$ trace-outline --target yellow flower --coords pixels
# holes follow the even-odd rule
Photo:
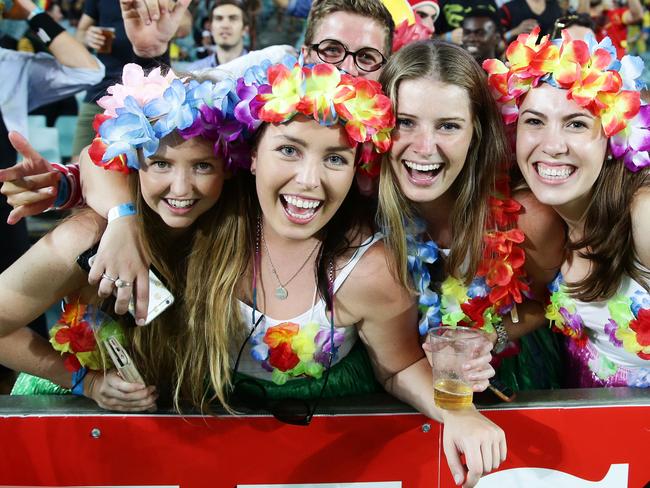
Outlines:
[[[310,322],[301,328],[299,333],[292,337],[291,342],[293,351],[297,354],[301,361],[311,361],[316,350],[315,337],[319,330],[318,324],[314,322]]]

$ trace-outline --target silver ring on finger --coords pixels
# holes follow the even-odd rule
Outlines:
[[[105,273],[102,273],[102,278],[106,279],[112,282],[117,282],[115,281],[119,278],[114,278],[109,275]]]
[[[130,282],[117,278],[115,281],[115,286],[118,288],[130,287],[132,286],[132,282]]]

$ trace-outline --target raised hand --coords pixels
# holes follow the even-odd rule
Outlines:
[[[126,32],[136,55],[143,57],[154,57],[162,55],[167,49],[169,43],[178,29],[191,0],[181,0],[176,3],[172,0],[120,0],[120,4]]]
[[[40,214],[53,205],[57,196],[59,180],[63,176],[51,166],[51,164],[36,151],[23,136],[13,130],[9,135],[9,139],[13,146],[25,158],[22,162],[6,169],[0,170],[0,182],[4,182],[0,189],[0,193],[7,197],[7,202],[14,208],[9,215],[7,222],[14,225],[23,217]]]

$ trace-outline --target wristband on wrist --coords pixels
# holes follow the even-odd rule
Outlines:
[[[34,13],[39,9],[37,8],[31,12],[28,18],[28,23],[33,32],[39,37],[41,41],[48,45],[60,34],[66,30],[61,26],[50,16],[42,11],[38,13]]]
[[[445,41],[450,42],[452,42],[452,31],[449,31],[445,33]]]
[[[137,214],[137,210],[133,202],[128,202],[116,206],[111,208],[108,212],[108,224],[116,219]]]
[[[68,201],[70,194],[70,187],[67,176],[61,172],[57,192],[57,196],[55,201],[53,207],[57,209],[61,208]]]
[[[493,324],[495,331],[497,335],[497,340],[495,345],[493,349],[493,353],[498,354],[502,352],[505,348],[509,341],[507,332],[503,323],[500,322]]]
[[[78,370],[72,373],[72,384],[71,393],[77,396],[84,396],[84,388],[83,381],[88,372],[87,368],[83,367]]]
[[[27,18],[27,21],[29,21],[35,16],[39,14],[41,14],[45,12],[43,9],[37,6],[30,12]]]

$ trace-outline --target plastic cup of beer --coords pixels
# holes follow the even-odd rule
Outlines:
[[[112,53],[112,47],[113,41],[115,37],[115,28],[111,27],[101,27],[100,25],[99,29],[101,29],[104,40],[102,45],[98,50],[97,48],[97,53],[108,54]]]
[[[434,388],[434,402],[437,407],[448,410],[459,410],[468,408],[472,405],[473,393],[471,382],[467,380],[463,367],[469,360],[474,358],[478,351],[482,349],[489,341],[487,336],[483,331],[466,327],[454,327],[440,326],[429,329],[428,340],[431,348]]]

